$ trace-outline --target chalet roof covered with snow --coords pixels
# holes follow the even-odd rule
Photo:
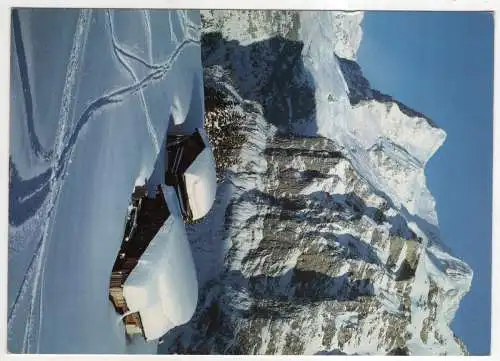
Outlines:
[[[166,183],[175,187],[183,212],[187,218],[195,220],[201,218],[206,215],[212,206],[215,198],[216,188],[216,166],[214,157],[206,134],[203,129],[198,129],[192,135],[174,135],[169,137],[170,139],[167,144],[167,158],[168,168],[166,174]]]
[[[198,287],[194,264],[182,219],[180,215],[179,206],[173,194],[174,190],[170,187],[164,187],[164,193],[168,208],[172,210],[171,214],[151,241],[141,257],[136,267],[132,270],[123,287],[123,293],[130,312],[139,312],[144,330],[144,335],[147,340],[158,339],[171,329],[188,321],[191,317],[196,307],[198,295]]]
[[[193,219],[199,219],[208,213],[215,199],[216,189],[216,179],[215,162],[213,154],[210,148],[206,147],[198,156],[186,171],[185,176],[186,190],[188,195],[194,195],[189,197],[189,203],[193,215]]]

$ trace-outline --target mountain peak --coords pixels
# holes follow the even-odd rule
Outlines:
[[[438,128],[434,121],[422,113],[415,110],[409,107],[403,103],[395,99],[391,96],[372,88],[369,81],[365,77],[359,64],[354,60],[344,58],[337,56],[338,61],[343,75],[346,81],[349,91],[349,98],[351,105],[356,105],[368,101],[374,100],[385,104],[389,107],[394,104],[396,104],[401,112],[409,117],[424,119],[431,127]]]

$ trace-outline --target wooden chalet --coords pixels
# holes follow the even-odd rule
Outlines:
[[[147,198],[147,189],[145,186],[135,187],[132,197],[132,209],[127,220],[123,240],[113,267],[110,279],[109,298],[115,309],[119,314],[123,315],[129,312],[123,293],[123,286],[129,275],[135,267],[151,241],[158,232],[170,214],[167,206],[165,202],[163,193],[160,186],[157,187],[155,197],[151,198]],[[124,317],[125,329],[128,336],[140,334],[144,336],[144,332],[139,313],[135,312]]]

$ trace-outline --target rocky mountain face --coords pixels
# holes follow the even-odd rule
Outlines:
[[[311,14],[295,12],[203,12],[203,53],[206,117],[205,122],[213,147],[218,169],[219,184],[216,203],[207,217],[188,229],[200,283],[198,307],[192,321],[168,333],[160,346],[160,353],[281,354],[467,354],[466,347],[453,334],[449,326],[460,300],[470,287],[472,272],[466,264],[451,256],[441,245],[434,213],[422,218],[422,210],[434,208],[433,200],[425,185],[424,167],[427,160],[444,139],[444,133],[423,115],[372,89],[354,60],[361,35],[361,13],[328,13],[331,28],[318,26],[339,36],[334,46],[339,68],[346,85],[331,92],[327,103],[347,101],[340,119],[332,119],[332,131],[345,132],[336,122],[343,122],[356,129],[356,121],[377,119],[378,136],[370,140],[361,133],[354,143],[346,136],[325,137],[317,126],[322,111],[318,97],[317,79],[307,66],[308,49],[300,29]],[[398,128],[410,127],[416,139],[419,135],[432,139],[420,149]],[[399,187],[403,177],[422,185],[417,195]]]

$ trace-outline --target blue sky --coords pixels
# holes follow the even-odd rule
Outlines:
[[[430,161],[426,170],[428,186],[436,200],[442,240],[451,247],[454,255],[465,261],[475,270],[471,292],[464,298],[451,328],[465,342],[471,354],[488,354],[490,349],[491,281],[491,224],[492,168],[493,82],[493,17],[490,13],[466,12],[367,12],[363,22],[363,39],[358,55],[358,61],[372,87],[390,95],[431,118],[447,132],[447,140]]]

